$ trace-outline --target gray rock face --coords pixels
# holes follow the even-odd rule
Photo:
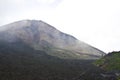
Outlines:
[[[35,49],[40,50],[44,50],[44,48],[48,48],[53,51],[51,52],[54,53],[57,51],[61,52],[60,55],[64,52],[64,53],[68,53],[64,51],[66,51],[71,52],[67,54],[70,55],[71,55],[71,54],[78,57],[87,58],[91,58],[95,59],[100,57],[104,55],[105,55],[105,53],[85,43],[76,39],[76,38],[72,36],[61,32],[55,28],[48,24],[42,21],[32,20],[22,20],[24,21],[20,21],[13,23],[0,27],[0,40],[3,40],[8,42],[13,43],[20,40],[27,44]],[[53,54],[52,54],[53,56],[55,55]],[[48,53],[49,55],[49,50]]]

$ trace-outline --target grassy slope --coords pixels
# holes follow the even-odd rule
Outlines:
[[[120,51],[118,52],[112,52],[100,59],[95,62],[95,65],[99,66],[101,68],[109,73],[115,74],[118,73],[120,74]],[[116,78],[116,80],[120,80],[120,75],[117,75]]]
[[[115,70],[115,71],[119,70],[120,72],[120,52],[113,52],[111,53],[110,53],[104,57],[96,61],[95,64],[103,69],[108,71],[112,71]]]

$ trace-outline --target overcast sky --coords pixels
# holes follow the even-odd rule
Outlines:
[[[105,52],[109,52],[117,50],[120,50],[120,0],[0,0],[0,26],[16,21],[27,19],[31,19],[42,20],[52,25],[61,31],[72,35],[79,39],[80,40],[85,42]]]

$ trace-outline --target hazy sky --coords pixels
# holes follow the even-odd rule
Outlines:
[[[0,26],[6,24],[16,21],[22,20],[25,19],[31,19],[42,20],[52,25],[61,31],[72,35],[79,39],[80,40],[85,42],[106,52],[108,52],[116,50],[120,50],[120,0],[0,0]]]

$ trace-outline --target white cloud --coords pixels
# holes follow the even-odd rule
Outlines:
[[[45,4],[50,4],[56,1],[54,0],[36,0],[39,2]]]
[[[71,34],[77,37],[77,38],[90,44],[97,47],[98,48],[107,52],[114,50],[119,50],[120,48],[120,47],[113,45],[120,42],[120,38],[119,40],[120,35],[118,34],[120,34],[118,30],[120,30],[120,25],[119,20],[120,22],[120,17],[118,19],[118,17],[120,14],[120,13],[118,13],[120,10],[120,1],[118,0],[99,0],[101,1],[95,0],[64,0],[63,4],[60,5],[57,9],[56,16],[55,20],[58,20],[55,22],[59,22],[58,24],[60,25],[57,25],[62,27],[59,27],[60,30]],[[116,14],[117,12],[117,16]],[[117,19],[115,19],[116,17]]]

